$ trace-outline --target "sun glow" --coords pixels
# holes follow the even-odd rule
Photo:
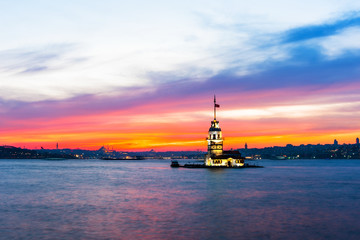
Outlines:
[[[0,137],[0,142],[21,147],[36,148],[44,147],[49,148],[55,148],[55,143],[59,141],[61,148],[73,148],[96,149],[103,145],[110,146],[118,150],[144,150],[155,149],[160,151],[173,150],[206,150],[206,136],[212,117],[211,110],[191,108],[186,111],[171,109],[171,111],[160,108],[158,113],[154,112],[150,114],[149,110],[137,111],[133,109],[126,111],[112,111],[101,114],[49,119],[46,125],[40,124],[37,118],[33,120],[19,121],[16,129],[6,129]],[[304,144],[331,143],[335,137],[341,142],[353,142],[360,132],[360,127],[356,118],[350,121],[350,113],[342,110],[347,109],[355,109],[359,108],[359,102],[322,104],[307,105],[301,104],[289,106],[258,107],[254,108],[226,110],[226,105],[218,111],[218,116],[224,136],[224,149],[243,147],[246,141],[251,147],[263,147],[276,145],[297,144]],[[339,126],[339,117],[348,117],[348,127]]]

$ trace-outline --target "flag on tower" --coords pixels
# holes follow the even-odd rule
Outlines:
[[[215,107],[219,108],[221,106],[219,104],[215,104]]]

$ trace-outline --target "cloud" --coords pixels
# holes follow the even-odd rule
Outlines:
[[[22,73],[35,73],[48,70],[48,67],[44,66],[38,66],[30,68],[29,68],[21,72]]]
[[[282,38],[282,43],[291,43],[313,39],[317,38],[321,38],[330,36],[335,35],[347,28],[351,27],[360,26],[360,19],[359,14],[353,14],[356,15],[343,19],[341,19],[331,23],[326,23],[318,25],[308,25],[296,28],[291,29],[282,33],[283,37]]]
[[[161,95],[182,97],[183,96],[209,93],[214,92],[227,93],[231,94],[236,93],[244,93],[248,91],[257,91],[306,87],[313,87],[317,88],[326,87],[338,83],[347,84],[358,81],[359,76],[360,56],[348,54],[336,59],[328,60],[323,57],[319,49],[300,46],[292,49],[290,52],[291,57],[285,61],[268,63],[267,68],[253,74],[242,76],[237,75],[237,68],[227,69],[204,81],[192,81],[189,79],[184,79],[165,83],[157,86],[157,94]],[[260,64],[259,68],[264,67]]]
[[[219,55],[218,61],[224,63],[217,71],[210,71],[195,64],[179,65],[177,69],[170,71],[150,71],[144,74],[143,78],[147,79],[147,83],[136,86],[126,86],[107,84],[96,85],[101,77],[94,79],[94,86],[86,79],[69,79],[71,89],[67,88],[61,89],[62,83],[52,86],[52,89],[63,91],[69,94],[65,98],[28,101],[21,99],[14,100],[3,98],[2,103],[3,113],[16,119],[27,118],[51,118],[74,115],[83,115],[108,112],[154,105],[158,106],[166,100],[166,109],[175,104],[174,110],[191,104],[185,103],[187,99],[203,106],[207,98],[215,93],[227,98],[235,100],[239,107],[261,104],[270,105],[281,101],[286,102],[292,99],[300,99],[304,101],[320,92],[325,95],[329,92],[341,94],[350,90],[338,88],[341,86],[352,86],[359,81],[360,55],[355,52],[342,51],[333,58],[328,58],[324,51],[329,38],[337,39],[350,38],[354,28],[346,28],[341,32],[341,26],[349,26],[345,20],[340,20],[341,24],[334,24],[338,30],[337,35],[333,35],[311,38],[310,42],[297,40],[290,44],[275,40],[278,34],[271,35],[266,37],[274,40],[272,45],[266,46],[259,44],[260,40],[245,52],[228,48],[223,51],[227,54]],[[75,48],[73,45],[59,45],[47,50],[2,52],[0,59],[15,59],[15,64],[9,64],[7,69],[15,69],[18,74],[36,74],[56,68],[52,62],[61,59]],[[296,30],[283,33],[282,37],[287,34],[294,39],[295,33],[303,31]],[[70,59],[76,62],[76,58],[72,57],[62,61],[64,65],[71,65]],[[242,64],[240,60],[248,57],[258,59]],[[271,55],[277,51],[282,57],[275,58]],[[91,89],[84,88],[83,84],[87,84]],[[239,74],[245,67],[249,70]],[[54,76],[60,74],[55,71]],[[358,21],[348,20],[352,23]]]
[[[75,47],[75,44],[56,44],[40,48],[26,49],[15,49],[3,51],[0,52],[0,71],[7,72],[11,74],[21,73],[38,72],[43,71],[56,66],[52,66],[55,62],[61,59],[69,52],[73,51]]]
[[[343,94],[347,95],[360,87],[357,86],[359,74],[357,70],[360,66],[360,57],[350,56],[330,61],[321,61],[321,58],[313,57],[305,57],[312,54],[306,53],[303,59],[316,59],[299,65],[283,65],[254,75],[244,76],[238,76],[231,71],[221,73],[207,80],[201,81],[194,81],[190,79],[181,79],[169,82],[159,81],[149,89],[145,87],[118,89],[119,94],[109,95],[84,95],[62,100],[49,100],[34,102],[12,101],[3,101],[1,106],[3,118],[24,119],[36,119],[59,118],[71,116],[84,116],[119,111],[125,114],[136,115],[140,113],[150,116],[154,114],[183,112],[204,109],[210,104],[211,95],[216,93],[223,102],[227,102],[226,106],[238,109],[243,109],[248,107],[271,106],[296,102],[309,104],[310,99],[314,100],[329,95],[333,96],[325,102],[343,102],[360,100],[352,95],[347,98],[340,99],[335,96]],[[296,51],[303,52],[301,48]],[[171,119],[175,119],[170,115]]]
[[[216,22],[205,23],[209,29],[203,31],[214,40],[199,51],[189,52],[188,46],[192,51],[204,38],[198,34],[191,35],[194,43],[181,45],[177,51],[171,51],[167,47],[154,49],[151,44],[146,51],[124,53],[113,48],[115,55],[97,55],[88,60],[83,53],[76,51],[80,48],[78,44],[61,44],[35,49],[19,49],[0,52],[0,70],[3,76],[0,93],[4,101],[10,100],[24,106],[24,102],[34,102],[33,107],[48,103],[53,103],[62,109],[70,105],[78,107],[80,112],[86,109],[108,109],[107,104],[117,104],[123,99],[130,104],[142,104],[141,101],[157,102],[161,99],[192,98],[200,98],[216,92],[220,94],[245,94],[249,92],[257,94],[267,91],[279,91],[287,89],[306,89],[313,91],[339,84],[351,84],[358,80],[359,57],[356,51],[358,43],[348,43],[346,39],[356,42],[360,19],[356,14],[347,18],[316,25],[307,25],[280,32],[254,32],[235,24],[224,28]],[[220,47],[210,47],[226,38],[230,38]],[[132,91],[139,96],[128,97],[126,93]],[[336,57],[328,58],[329,54]]]
[[[360,44],[360,26],[358,27],[354,27],[348,28],[336,35],[334,35],[320,41],[319,44],[323,49],[323,54],[324,54],[330,58],[335,58],[339,56],[339,55],[348,54],[359,54]]]
[[[310,25],[314,22],[324,22],[337,7],[332,5],[317,14],[314,9],[325,8],[319,3],[314,3],[315,7],[306,17],[297,12],[298,4],[277,1],[273,3],[258,1],[259,8],[253,8],[253,4],[228,1],[225,5],[216,3],[205,7],[201,4],[177,3],[176,8],[165,2],[160,15],[155,12],[140,10],[130,3],[123,7],[132,11],[116,14],[116,7],[107,18],[99,18],[99,23],[84,30],[84,35],[55,33],[63,42],[74,42],[78,44],[65,44],[51,45],[54,36],[48,36],[48,32],[41,33],[42,39],[48,39],[49,45],[35,49],[27,48],[0,52],[0,72],[1,82],[0,95],[2,99],[35,102],[47,100],[69,99],[86,95],[118,95],[130,88],[137,87],[166,95],[160,92],[178,92],[213,91],[219,79],[227,84],[233,85],[237,90],[265,89],[271,85],[270,74],[277,78],[275,86],[293,86],[297,80],[292,76],[293,84],[288,83],[281,75],[287,75],[286,71],[297,74],[295,65],[304,65],[304,69],[312,70],[306,63],[317,64],[321,61],[323,52],[336,52],[336,45],[340,40],[335,38],[332,45],[325,42],[303,43],[300,39],[315,40],[320,36],[309,37],[314,32],[329,29],[340,29],[358,24],[358,19],[354,17],[322,25]],[[60,21],[65,13],[71,9],[71,13],[77,13],[72,9],[80,6],[60,5],[62,11],[56,13],[56,25],[64,28],[69,21]],[[92,3],[84,9],[84,19],[78,20],[68,27],[79,32],[76,26],[84,27],[85,20],[93,13]],[[289,20],[283,27],[276,27],[285,19]],[[339,13],[351,7],[340,7]],[[139,13],[139,18],[134,17],[130,12]],[[281,10],[280,6],[284,6],[293,16],[288,12]],[[30,20],[39,21],[41,17],[34,19],[29,16]],[[109,11],[111,4],[104,7]],[[42,13],[45,9],[36,9]],[[102,16],[99,11],[96,16]],[[235,6],[230,9],[229,4]],[[296,28],[288,30],[291,26]]]

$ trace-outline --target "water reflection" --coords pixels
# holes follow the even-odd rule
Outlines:
[[[360,235],[358,213],[360,209],[360,177],[357,173],[360,169],[360,162],[345,162],[343,167],[339,167],[338,161],[333,165],[314,160],[309,168],[301,166],[301,162],[292,161],[276,162],[263,162],[268,167],[261,169],[210,169],[171,169],[168,162],[158,161],[127,162],[77,161],[46,162],[13,160],[0,162],[2,177],[0,184],[0,238],[9,239],[172,239],[357,239]]]

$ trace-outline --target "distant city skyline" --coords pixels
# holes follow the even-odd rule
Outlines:
[[[0,45],[0,144],[30,148],[56,148],[56,143],[62,148],[97,149],[107,144],[118,150],[205,150],[208,125],[212,118],[212,98],[215,93],[220,107],[217,116],[224,133],[224,145],[227,149],[243,147],[246,142],[250,148],[257,147],[309,144],[331,144],[335,138],[339,143],[354,143],[360,132],[360,1],[321,0],[315,1],[256,0],[249,2],[229,1],[124,1],[106,0],[101,2],[80,0],[59,2],[34,0],[30,1],[4,1],[0,3],[1,38]]]

